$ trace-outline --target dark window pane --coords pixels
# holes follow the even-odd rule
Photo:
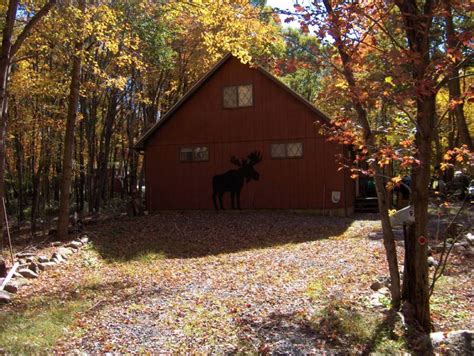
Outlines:
[[[225,87],[223,91],[223,102],[224,108],[233,108],[238,106],[237,97],[237,87],[233,86],[234,87]]]
[[[271,147],[271,157],[276,158],[284,158],[286,155],[286,145],[284,144],[272,144]]]
[[[209,152],[207,147],[196,147],[194,150],[194,160],[199,161],[207,161],[209,158]]]
[[[193,149],[191,148],[181,148],[180,153],[180,160],[183,161],[192,161],[193,159]]]

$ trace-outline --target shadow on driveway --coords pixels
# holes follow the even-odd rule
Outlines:
[[[164,258],[193,258],[269,247],[324,239],[344,233],[354,220],[350,218],[316,216],[311,214],[275,211],[268,211],[214,212],[192,211],[188,212],[170,212],[135,218],[126,218],[104,222],[94,226],[89,229],[95,247],[102,257],[110,261],[125,261],[140,258],[149,254],[159,255]]]

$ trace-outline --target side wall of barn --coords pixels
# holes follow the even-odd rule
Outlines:
[[[195,94],[191,96],[155,134],[148,140],[145,151],[147,204],[149,210],[172,209],[212,209],[212,176],[235,168],[230,162],[230,156],[243,157],[256,149],[262,153],[264,160],[254,167],[260,174],[260,181],[252,181],[244,186],[241,197],[242,208],[250,209],[339,209],[353,206],[354,189],[348,173],[339,170],[336,155],[342,154],[342,147],[329,142],[318,134],[314,122],[319,120],[312,110],[256,69],[252,69],[234,59],[229,59]],[[223,108],[222,91],[225,86],[253,84],[254,103],[251,107],[228,109]],[[271,144],[301,142],[303,146],[303,155],[299,158],[272,158],[270,152]],[[181,162],[179,156],[180,148],[193,146],[209,148],[209,160],[197,162]],[[339,202],[333,203],[332,192],[340,192]],[[230,197],[225,197],[225,206],[230,207]]]

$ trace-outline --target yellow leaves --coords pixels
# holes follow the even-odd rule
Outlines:
[[[395,84],[393,82],[393,77],[389,76],[387,76],[386,78],[385,76],[384,82],[391,85],[391,86],[395,86]]]
[[[395,176],[397,177],[394,177],[390,180],[395,184],[399,184],[402,180],[401,176]]]
[[[119,77],[115,78],[109,78],[105,83],[107,87],[113,87],[122,90],[124,89],[127,81],[127,78],[125,77]]]
[[[343,89],[347,89],[348,87],[347,82],[345,80],[339,79],[338,79],[335,85],[336,88]]]
[[[395,187],[399,186],[402,181],[402,180],[401,176],[398,176],[391,178],[391,180],[386,184],[386,188],[388,191],[392,191]]]
[[[247,63],[251,61],[251,53],[259,52],[262,53],[269,53],[270,48],[277,43],[280,38],[277,28],[269,24],[264,23],[260,18],[260,8],[253,6],[248,0],[239,0],[227,2],[203,0],[202,2],[193,2],[193,6],[186,6],[186,11],[180,15],[188,18],[199,29],[201,40],[207,52],[210,56],[210,61],[213,62],[229,51],[243,62]]]

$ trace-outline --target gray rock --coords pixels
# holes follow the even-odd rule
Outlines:
[[[55,267],[56,265],[56,263],[47,261],[49,262],[43,262],[38,264],[39,269],[43,271],[49,270]]]
[[[380,236],[379,233],[375,232],[371,232],[368,234],[368,238],[372,240],[377,240],[381,238],[381,234]]]
[[[390,277],[384,276],[379,276],[378,278],[377,276],[377,281],[381,283],[383,287],[390,287],[391,281]]]
[[[383,298],[389,298],[390,296],[390,291],[387,287],[383,287],[369,296],[369,302],[372,306],[377,307],[385,307],[386,305],[382,302]]]
[[[24,278],[20,273],[16,272],[15,272],[12,277],[15,278]]]
[[[11,294],[4,290],[0,290],[0,304],[7,303],[9,303],[11,300]]]
[[[37,264],[33,262],[34,263],[30,263],[28,267],[28,269],[38,274],[39,273],[39,269]]]
[[[470,330],[458,330],[456,331],[452,331],[448,333],[441,332],[431,333],[430,336],[431,342],[435,350],[444,344],[443,350],[443,354],[447,354],[452,355],[474,355],[474,331]]]
[[[431,246],[430,247],[433,252],[434,252],[438,253],[442,251],[443,249],[443,244],[439,244]],[[450,248],[449,247],[447,244],[446,249]]]
[[[51,246],[55,247],[62,246],[63,243],[59,241],[55,241],[57,242],[53,242],[52,241]]]
[[[61,255],[62,257],[66,259],[74,253],[72,249],[68,248],[67,248],[62,247],[58,249],[57,253]]]
[[[79,241],[72,241],[65,246],[68,247],[78,250],[81,246],[82,248],[82,243]]]
[[[38,256],[38,259],[37,259],[39,263],[49,262],[49,258],[48,258],[45,256]]]
[[[14,280],[10,280],[4,288],[4,290],[8,292],[13,294],[17,292],[19,288],[19,284],[15,281]]]
[[[383,284],[381,282],[377,281],[376,281],[372,283],[370,287],[372,290],[377,291],[383,287]]]
[[[18,253],[15,255],[19,258],[25,258],[34,257],[34,253],[32,252],[21,252],[23,253]]]
[[[432,267],[434,266],[438,266],[438,262],[434,257],[430,256],[427,258],[428,266]]]
[[[469,248],[471,245],[468,241],[464,240],[462,241],[461,242],[460,240],[459,245],[464,247],[465,248]]]
[[[89,241],[89,237],[86,235],[84,235],[84,236],[80,238],[80,242],[83,244],[87,244]]]
[[[470,233],[467,233],[465,236],[465,240],[471,244],[472,245],[474,245],[474,234]]]
[[[473,258],[474,256],[474,248],[472,247],[470,247],[464,251],[464,255],[469,258]]]
[[[55,260],[59,261],[57,263],[63,262],[67,261],[58,253],[57,252],[53,253],[53,254],[51,258],[51,261]]]
[[[274,355],[304,355],[304,353],[297,348],[297,347],[293,345],[293,343],[288,340],[279,340],[281,341],[276,342],[272,351],[273,356]]]
[[[28,269],[20,269],[18,272],[19,274],[25,278],[38,278],[38,274],[33,271],[32,271]]]
[[[461,253],[465,251],[466,250],[465,246],[464,246],[460,243],[455,243],[453,249],[456,252]]]

